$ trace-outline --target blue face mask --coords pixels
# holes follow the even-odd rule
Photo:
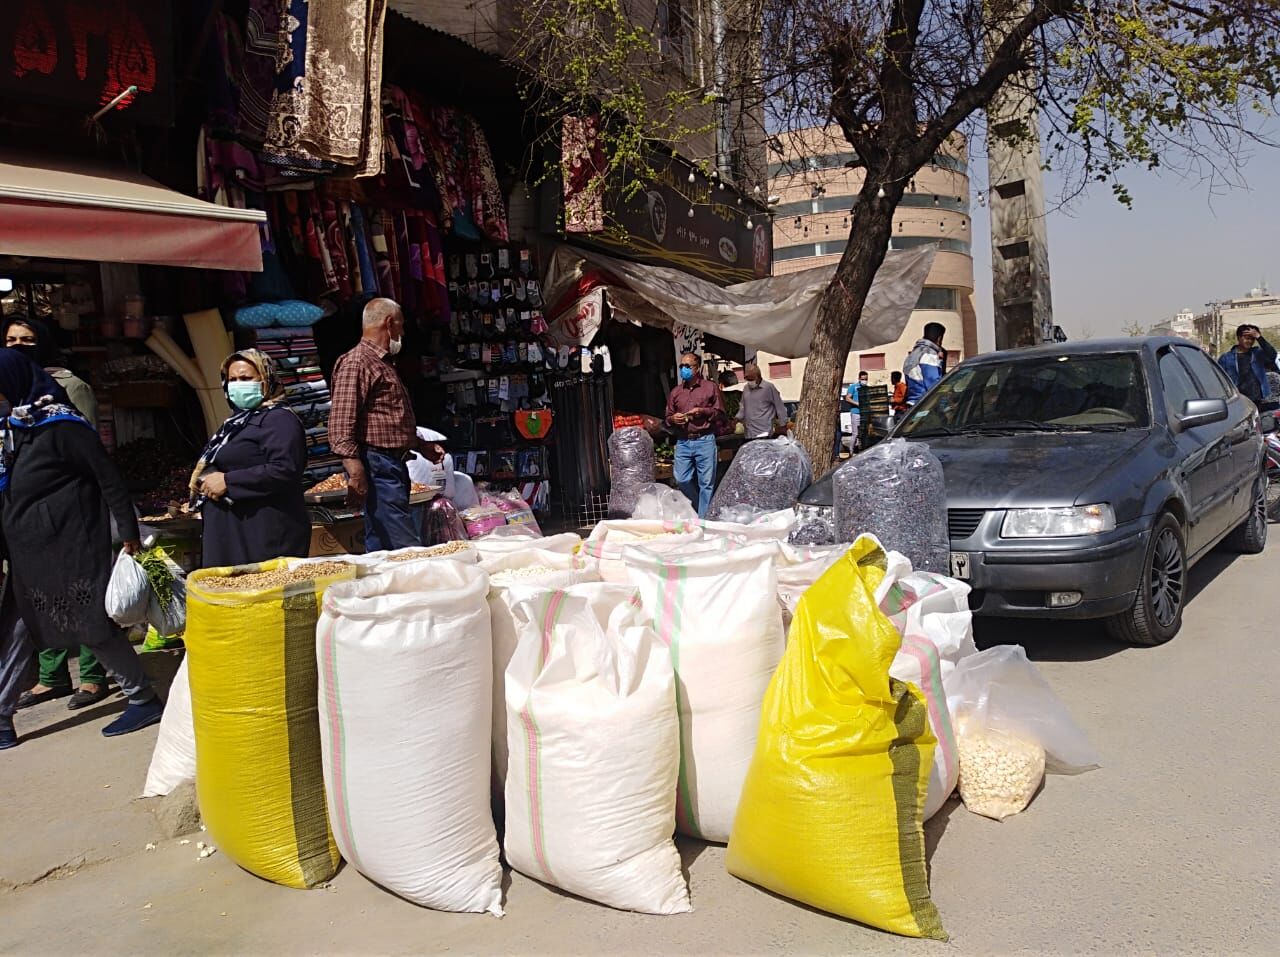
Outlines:
[[[692,380],[693,376],[693,369],[686,366],[681,366],[679,369],[679,377],[682,382],[688,382]]]
[[[227,385],[228,396],[232,404],[241,410],[253,410],[261,406],[264,400],[262,383],[255,381],[231,381]]]

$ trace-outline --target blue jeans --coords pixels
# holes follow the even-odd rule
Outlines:
[[[365,552],[396,549],[421,545],[419,530],[413,522],[409,503],[410,481],[406,463],[395,457],[367,447],[361,455],[367,475],[368,491],[364,508],[365,540]]]
[[[680,490],[696,507],[699,518],[705,517],[714,491],[717,457],[717,447],[714,434],[695,439],[681,439],[676,442],[673,473]]]

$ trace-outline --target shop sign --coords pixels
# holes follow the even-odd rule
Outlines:
[[[692,167],[681,158],[661,157],[653,161],[657,176],[630,199],[626,195],[621,178],[606,185],[604,204],[605,230],[594,233],[572,233],[571,241],[637,262],[673,267],[723,286],[770,276],[772,259],[772,225],[757,205],[746,200],[738,205],[739,193],[715,186],[699,171],[689,183]]]
[[[589,345],[595,337],[603,322],[604,314],[604,288],[599,286],[578,299],[548,326],[548,339],[556,346],[567,346],[572,347]]]
[[[132,122],[162,125],[171,122],[173,77],[171,12],[169,0],[10,0],[0,21],[0,95],[15,100],[79,108],[92,115],[133,85],[139,92],[114,108]]]

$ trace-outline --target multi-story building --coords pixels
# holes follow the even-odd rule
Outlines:
[[[928,322],[941,322],[947,329],[945,343],[950,365],[977,351],[977,323],[973,300],[974,283],[967,153],[960,139],[915,175],[897,210],[889,249],[903,249],[935,242],[940,247],[916,307],[898,341],[848,357],[844,381],[853,382],[860,371],[868,371],[871,384],[888,384],[890,373],[899,369]],[[771,143],[770,192],[778,198],[773,226],[774,274],[784,274],[837,262],[847,244],[852,206],[863,181],[863,170],[848,167],[855,154],[838,132],[817,128],[775,138]],[[759,354],[762,370],[788,401],[798,400],[806,361]]]
[[[1253,289],[1245,296],[1206,304],[1206,310],[1193,318],[1194,336],[1203,344],[1214,351],[1234,342],[1235,329],[1240,325],[1248,323],[1263,329],[1280,326],[1280,295],[1272,294],[1265,285]]]

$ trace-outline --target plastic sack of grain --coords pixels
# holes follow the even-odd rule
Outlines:
[[[356,566],[335,559],[292,568],[285,559],[250,566],[202,569],[188,576],[188,621],[185,635],[197,758],[197,793],[203,821],[217,847],[241,867],[265,879],[293,887],[309,888],[334,876],[339,859],[325,807],[317,694],[316,631],[322,594],[332,583],[355,578]]]
[[[926,702],[918,690],[890,676],[890,667],[901,642],[896,630],[875,605],[875,590],[885,572],[885,556],[875,541],[865,538],[854,544],[809,590],[799,603],[784,657],[770,683],[762,708],[759,738],[742,793],[724,862],[730,873],[780,895],[838,915],[905,936],[947,939],[929,893],[922,814],[935,741],[929,729]]]
[[[688,913],[691,903],[672,836],[680,749],[674,674],[670,654],[647,624],[631,587],[585,583],[519,600],[512,609],[521,637],[506,673],[507,730],[512,758],[506,781],[505,853],[510,866],[536,879],[609,906],[651,914]]]
[[[684,833],[718,843],[728,840],[742,786],[754,750],[763,696],[783,650],[784,636],[777,592],[775,558],[779,545],[773,541],[748,544],[693,542],[671,547],[634,546],[624,550],[625,569],[660,640],[669,647],[676,673],[681,734],[681,758],[677,804],[677,827]]]
[[[511,526],[504,530],[499,530],[471,542],[479,555],[482,562],[496,556],[530,550],[550,551],[572,554],[582,545],[582,538],[574,533],[564,533],[543,537],[534,537],[517,533],[517,527]]]
[[[833,509],[826,507],[799,504],[796,508],[797,521],[788,537],[788,543],[802,547],[817,547],[836,544],[836,536]]]
[[[494,777],[499,795],[506,781],[508,764],[505,690],[505,672],[517,645],[518,635],[512,609],[516,603],[557,588],[564,588],[580,583],[599,581],[598,563],[593,559],[539,549],[524,550],[496,555],[483,560],[480,567],[490,575],[489,603],[493,646],[492,744]]]
[[[627,518],[631,517],[642,487],[654,483],[656,463],[653,439],[644,429],[635,426],[618,429],[610,435],[607,443],[609,460],[610,486],[608,513],[611,518]]]
[[[492,655],[487,602],[488,576],[478,566],[440,560],[429,565],[419,562],[332,588],[326,593],[315,644],[320,667],[321,734],[325,791],[336,841],[344,857],[365,876],[410,901],[439,910],[502,914],[499,851],[489,803],[490,771],[488,720],[492,696]]]
[[[803,448],[789,436],[775,439],[746,442],[738,451],[714,495],[706,517],[718,521],[726,509],[736,506],[749,506],[769,512],[793,508],[801,492],[812,482],[812,466]]]
[[[781,543],[786,541],[795,525],[798,514],[793,507],[771,512],[755,509],[739,508],[726,510],[720,520],[701,522],[704,533],[708,536],[732,536],[745,541],[775,541]]]
[[[959,789],[968,809],[998,819],[1023,809],[1034,794],[1045,771],[1070,774],[1089,770],[1100,765],[1100,757],[1085,734],[1020,646],[1001,645],[960,659],[946,683],[947,699],[955,724],[960,755]]]
[[[580,553],[599,562],[599,572],[602,580],[617,584],[627,584],[630,580],[622,560],[625,549],[638,545],[655,550],[676,548],[700,541],[704,534],[699,521],[664,521],[625,519],[603,521],[596,525],[581,546]]]
[[[784,631],[789,631],[796,607],[803,595],[847,549],[848,545],[815,547],[811,548],[784,543],[779,548],[776,559],[778,586],[777,594],[782,613]]]
[[[141,797],[165,796],[182,784],[196,781],[195,735],[193,721],[187,657],[183,657],[170,685],[156,743]]]
[[[834,477],[834,508],[837,541],[848,542],[864,534],[874,535],[885,547],[905,554],[915,569],[945,574],[949,569],[949,540],[945,483],[941,464],[925,444],[896,439],[883,442],[849,460],[836,471]]]
[[[464,510],[461,515],[469,539],[478,539],[491,532],[506,525],[506,517],[504,512],[492,505],[487,505],[483,503],[478,506]]]

